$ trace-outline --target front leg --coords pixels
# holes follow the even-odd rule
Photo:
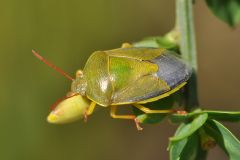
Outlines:
[[[129,119],[134,120],[135,123],[138,130],[143,130],[143,128],[138,124],[140,123],[137,119],[135,115],[116,115],[117,107],[118,106],[111,106],[111,110],[110,114],[112,118],[121,119]]]
[[[92,114],[96,106],[96,103],[95,102],[91,102],[90,106],[89,107],[86,111],[84,115],[84,121],[87,122],[88,116]]]

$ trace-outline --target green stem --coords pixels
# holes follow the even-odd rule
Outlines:
[[[185,109],[189,111],[192,107],[194,107],[198,106],[197,84],[197,65],[196,48],[195,35],[193,18],[192,5],[192,0],[176,0],[176,28],[178,31],[180,35],[179,44],[180,42],[180,49],[182,57],[185,61],[189,63],[193,70],[193,73],[191,78],[189,81],[188,86],[186,90],[186,107]]]

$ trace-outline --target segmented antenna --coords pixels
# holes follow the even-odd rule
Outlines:
[[[73,78],[62,70],[56,66],[52,64],[45,59],[36,52],[37,51],[32,50],[32,52],[38,59],[42,61],[47,65],[55,70],[67,78],[72,81],[75,79]]]

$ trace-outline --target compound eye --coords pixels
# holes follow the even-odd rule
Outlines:
[[[86,92],[86,90],[87,84],[85,83],[80,83],[77,87],[77,91],[79,94],[84,96]]]
[[[83,71],[81,70],[77,70],[76,74],[76,78],[80,78],[83,77]]]

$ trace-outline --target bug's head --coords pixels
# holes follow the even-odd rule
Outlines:
[[[69,123],[77,120],[83,118],[87,109],[90,105],[90,100],[89,100],[85,97],[78,94],[76,95],[71,96],[73,97],[68,97],[59,103],[58,103],[56,107],[52,110],[47,118],[48,123],[59,124]]]
[[[87,99],[84,95],[85,95],[86,87],[86,82],[84,79],[83,72],[80,70],[76,72],[76,79],[72,79],[71,91],[68,93],[64,99],[56,102],[56,105],[53,106],[54,108],[49,115],[47,119],[49,123],[60,124],[62,124],[72,122],[77,120],[83,118],[85,114],[87,109],[90,105],[90,100]]]
[[[76,78],[77,79],[73,80],[71,87],[71,92],[73,93],[77,93],[83,96],[85,96],[87,85],[87,83],[84,77],[83,71],[82,70],[78,70],[76,73]]]
[[[90,104],[90,102],[86,97],[81,95],[85,95],[86,86],[86,82],[84,79],[83,72],[79,70],[76,74],[76,79],[75,79],[62,70],[45,59],[35,51],[33,49],[32,52],[38,59],[42,61],[47,65],[55,70],[64,76],[71,81],[72,81],[72,90],[63,100],[56,102],[53,109],[50,113],[47,119],[49,123],[59,124],[64,123],[72,122],[83,117],[84,116],[86,111]]]

